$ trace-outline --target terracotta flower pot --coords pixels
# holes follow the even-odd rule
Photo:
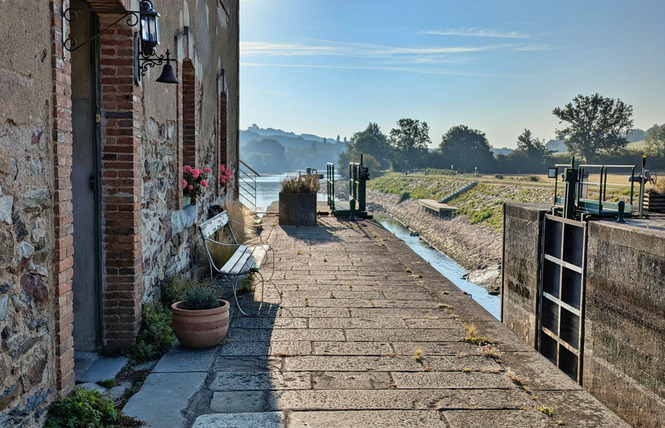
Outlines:
[[[182,346],[195,349],[207,348],[218,345],[225,336],[229,327],[229,302],[225,300],[220,300],[221,306],[217,308],[202,310],[188,310],[179,308],[181,301],[171,304],[172,326],[175,335]]]

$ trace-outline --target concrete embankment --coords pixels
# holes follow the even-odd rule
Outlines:
[[[451,219],[444,219],[425,213],[415,200],[408,199],[398,204],[398,195],[368,189],[367,198],[371,211],[390,215],[418,234],[431,245],[454,260],[470,272],[469,280],[491,291],[498,291],[500,284],[500,268],[502,249],[501,233],[489,228],[471,224],[465,219],[458,217]]]

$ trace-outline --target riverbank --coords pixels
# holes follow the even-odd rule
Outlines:
[[[461,217],[450,219],[442,219],[423,212],[415,200],[408,199],[398,204],[399,196],[394,194],[381,192],[374,190],[367,190],[367,197],[369,211],[384,213],[394,217],[438,250],[454,260],[461,266],[469,271],[469,281],[486,288],[490,293],[498,293],[500,286],[500,268],[502,252],[502,238],[501,233],[488,226],[470,224],[468,220]]]

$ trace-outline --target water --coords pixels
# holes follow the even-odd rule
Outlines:
[[[462,279],[468,272],[444,254],[431,247],[421,240],[416,236],[411,236],[409,230],[396,220],[392,218],[375,215],[375,219],[398,238],[405,242],[411,249],[462,290],[470,294],[472,298],[496,318],[500,320],[500,298],[489,294],[487,290],[466,280]]]
[[[500,300],[498,296],[489,295],[485,289],[461,278],[468,272],[448,257],[428,245],[416,236],[411,236],[409,230],[397,221],[389,217],[375,216],[375,219],[398,238],[405,242],[411,249],[462,290],[470,294],[472,298],[495,317],[500,319]],[[296,173],[288,173],[275,175],[263,175],[257,178],[257,206],[259,211],[264,210],[273,202],[278,200],[281,179],[289,175],[293,175]],[[324,192],[317,195],[318,201],[326,201],[325,186],[325,181],[322,181],[322,188]]]
[[[256,199],[257,211],[261,212],[266,210],[273,202],[277,201],[282,179],[288,176],[297,175],[297,171],[293,173],[289,173],[269,175],[267,174],[256,178]],[[326,201],[327,197],[325,193],[326,187],[325,180],[321,180],[321,188],[324,193],[318,193],[317,198],[318,201]]]

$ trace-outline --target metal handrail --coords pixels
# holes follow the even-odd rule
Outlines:
[[[256,200],[257,202],[256,193],[257,188],[256,179],[257,177],[261,177],[261,175],[245,162],[239,159],[239,200],[254,212],[257,213],[257,209]]]
[[[335,214],[335,168],[334,163],[328,162],[327,165],[326,181],[327,187],[327,201],[333,215]]]

